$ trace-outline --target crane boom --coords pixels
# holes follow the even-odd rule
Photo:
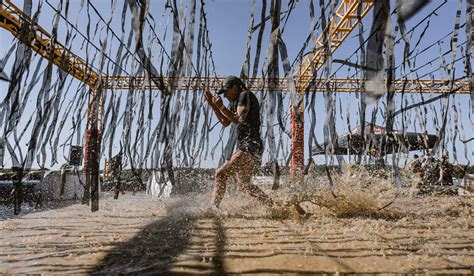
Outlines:
[[[319,36],[312,50],[313,54],[306,55],[298,69],[294,70],[294,79],[295,77],[298,92],[303,92],[311,81],[316,71],[320,69],[327,59],[324,46],[328,43],[328,38],[330,44],[329,51],[329,55],[332,55],[336,49],[340,46],[350,33],[370,10],[374,5],[374,0],[344,0],[337,9],[329,24],[323,32]]]
[[[51,61],[60,68],[82,82],[85,82],[89,87],[93,88],[97,85],[99,74],[82,59],[60,43],[50,34],[35,22],[21,10],[17,7],[9,0],[2,0],[0,10],[0,26],[13,34],[17,38],[45,58]],[[22,36],[20,30],[23,28],[29,28],[32,32],[27,36]]]

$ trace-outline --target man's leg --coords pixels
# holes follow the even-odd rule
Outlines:
[[[241,151],[241,156],[239,160],[239,169],[236,173],[237,178],[237,182],[240,188],[244,191],[248,193],[252,196],[255,197],[263,203],[269,206],[273,206],[273,202],[271,198],[261,190],[258,186],[251,184],[251,180],[256,164],[255,159],[247,152]]]
[[[232,155],[231,159],[225,162],[221,167],[216,170],[215,177],[215,181],[213,193],[211,199],[211,204],[218,207],[224,195],[226,187],[226,182],[229,177],[234,174],[237,169],[237,165],[239,158],[239,151],[238,151]]]

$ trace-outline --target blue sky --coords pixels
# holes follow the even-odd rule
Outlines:
[[[205,8],[207,13],[208,27],[217,74],[222,76],[231,74],[238,75],[243,64],[247,39],[251,4],[250,0],[216,0],[206,2]],[[291,14],[283,35],[288,51],[290,61],[294,60],[310,31],[309,0],[300,0]],[[417,49],[423,49],[435,42],[453,30],[455,19],[457,1],[448,0],[430,20],[426,35],[421,39]],[[346,117],[349,116],[351,126],[358,125],[357,100],[355,93],[339,94],[335,96],[338,111],[336,124],[339,135],[347,131]],[[164,1],[152,0],[150,12],[157,22],[156,30],[169,54],[171,48],[172,22],[169,11],[164,11]],[[107,30],[101,23],[96,31],[95,27],[98,17],[94,12],[90,10],[91,33],[93,44],[99,47],[101,41],[107,40],[107,46],[113,58],[119,44],[118,40],[107,35]],[[455,95],[450,102],[451,110],[453,103],[463,114],[461,120],[465,130],[465,136],[470,139],[473,135],[473,126],[469,116],[469,95]],[[85,35],[88,20],[86,8],[80,9],[81,0],[70,0],[69,18],[73,23],[78,22],[77,28]],[[450,49],[450,35],[436,46],[416,57],[416,65],[421,65]],[[316,136],[319,142],[323,141],[323,123],[326,115],[323,95],[319,93],[316,97]],[[358,39],[353,32],[349,37],[333,55],[334,59],[347,59],[359,45]],[[445,1],[434,0],[406,23],[408,31],[434,9]],[[51,31],[54,10],[45,3],[38,21],[46,30]],[[431,120],[438,115],[438,126],[441,119],[439,111],[441,107],[440,102],[430,105],[428,112],[428,132],[436,134],[436,124]],[[472,142],[464,155],[464,144],[456,140],[454,143],[458,149],[457,160],[461,163],[465,163],[469,160],[474,161]],[[111,1],[92,1],[106,21],[111,16]],[[121,11],[123,3],[119,0],[110,27],[120,36]],[[87,54],[79,36],[71,48],[74,52],[85,59]],[[440,58],[418,70],[420,75],[440,68]],[[269,37],[270,21],[267,21],[260,64],[261,69]],[[219,148],[214,156],[208,156],[201,165],[214,167],[218,164]],[[62,19],[60,20],[58,41],[64,42],[67,26]],[[414,45],[427,23],[426,21],[412,33],[410,39]],[[402,42],[396,45],[396,64],[401,63],[404,44]],[[343,67],[336,73],[339,78],[354,74],[354,69]],[[15,42],[11,34],[4,30],[0,30],[1,41]],[[372,16],[370,12],[363,21],[366,37],[370,28]],[[305,130],[306,142],[309,135],[310,117],[306,114]],[[255,12],[255,22],[259,22],[261,6],[258,0]],[[255,54],[257,32],[254,32],[252,44],[252,61]],[[462,77],[462,62],[457,62],[456,77]],[[156,59],[160,48],[156,41],[151,46]],[[459,39],[460,44],[466,40],[464,28],[460,30]],[[4,43],[0,48],[0,55],[4,55],[10,43]],[[314,1],[316,19],[319,19],[319,1]],[[410,103],[419,101],[420,96],[415,95],[407,97]],[[376,105],[372,104],[368,106],[368,120]],[[210,137],[218,137],[220,129],[215,129]],[[11,68],[12,58],[5,69],[8,75]],[[282,10],[286,10],[289,1],[283,0]],[[383,117],[379,114],[376,121],[383,125]],[[144,33],[145,42],[150,31],[147,26]],[[439,70],[432,75],[436,78],[442,78]],[[461,55],[464,48],[458,47],[457,58]],[[58,0],[48,0],[53,6],[57,6]],[[416,116],[416,111],[407,115],[413,120]],[[0,83],[0,88],[5,91],[7,83]],[[333,64],[332,72],[339,68],[339,64]],[[130,27],[127,20],[125,27],[127,35]],[[12,1],[20,7],[23,1]],[[78,81],[73,81],[73,87],[79,87]],[[413,123],[408,130],[413,130],[416,123]],[[130,62],[127,71],[133,71]],[[461,22],[464,22],[464,5]],[[187,0],[177,1],[186,5]],[[449,54],[445,62],[451,61]],[[278,158],[283,163],[283,155]],[[288,106],[287,96],[284,105]],[[306,159],[308,150],[305,144]],[[211,138],[211,142],[217,142],[216,139]],[[34,100],[30,99],[34,109]],[[397,77],[402,74],[397,70]],[[397,105],[401,106],[399,97]],[[315,35],[319,35],[319,28]],[[166,39],[162,38],[166,32]],[[34,6],[39,2],[34,1]],[[383,106],[383,101],[378,104]],[[66,130],[64,135],[69,135]],[[113,147],[118,151],[118,146]],[[130,12],[127,16],[130,20]],[[397,33],[397,39],[401,36]],[[353,57],[352,62],[357,61]]]

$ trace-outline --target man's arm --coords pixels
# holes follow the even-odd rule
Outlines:
[[[216,115],[221,123],[226,127],[232,123],[238,124],[239,122],[243,122],[247,116],[248,110],[246,106],[237,106],[237,115],[224,106],[222,99],[218,96],[213,96],[208,90],[205,95],[205,96]]]
[[[205,99],[207,100],[213,111],[216,115],[220,123],[225,127],[227,127],[231,122],[222,114],[220,110],[216,104],[213,100],[213,98],[212,94],[208,91],[206,91],[204,95]]]
[[[224,127],[227,127],[231,122],[222,112],[219,108],[214,105],[212,107],[214,112],[218,118],[218,119]]]
[[[441,182],[443,180],[445,173],[445,169],[442,163],[440,165],[440,172],[438,182]]]
[[[440,182],[443,180],[444,176],[444,172],[441,168],[440,175],[437,181]]]
[[[238,106],[237,109],[237,114],[235,114],[228,109],[223,105],[222,105],[218,107],[219,110],[226,119],[233,123],[237,124],[244,121],[248,113],[248,111],[246,107],[244,106]]]
[[[215,95],[216,96],[212,96],[212,101],[214,106],[218,109],[220,113],[228,122],[228,124],[224,124],[224,126],[228,126],[231,123],[239,123],[239,108],[238,106],[237,115],[235,114],[227,108],[224,105],[221,98],[219,96]]]
[[[221,113],[229,122],[229,124],[232,123],[239,123],[239,119],[237,115],[232,112],[223,105],[222,105],[218,107],[218,108]]]
[[[239,96],[237,110],[236,114],[233,113],[223,106],[222,101],[219,97],[215,98],[214,101],[217,105],[219,109],[226,118],[230,121],[237,124],[241,122],[244,122],[246,117],[248,113],[248,108],[250,104],[249,100],[250,101],[248,93],[244,92],[242,92]]]

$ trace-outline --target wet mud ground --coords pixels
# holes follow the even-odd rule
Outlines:
[[[151,199],[142,193],[136,194],[128,193],[115,200],[108,194],[102,194],[99,212],[91,213],[88,206],[73,202],[52,208],[33,211],[18,217],[4,215],[0,224],[0,273],[58,273],[91,274],[129,273],[136,274],[176,273],[182,274],[273,273],[307,274],[345,272],[372,273],[443,273],[474,274],[474,243],[473,198],[454,196],[424,196],[400,197],[388,209],[392,215],[378,217],[351,215],[340,216],[323,207],[308,203],[301,204],[311,216],[300,216],[295,212],[278,205],[271,209],[260,205],[238,191],[231,191],[226,194],[221,209],[216,212],[207,209],[210,194],[195,194],[163,200]]]

